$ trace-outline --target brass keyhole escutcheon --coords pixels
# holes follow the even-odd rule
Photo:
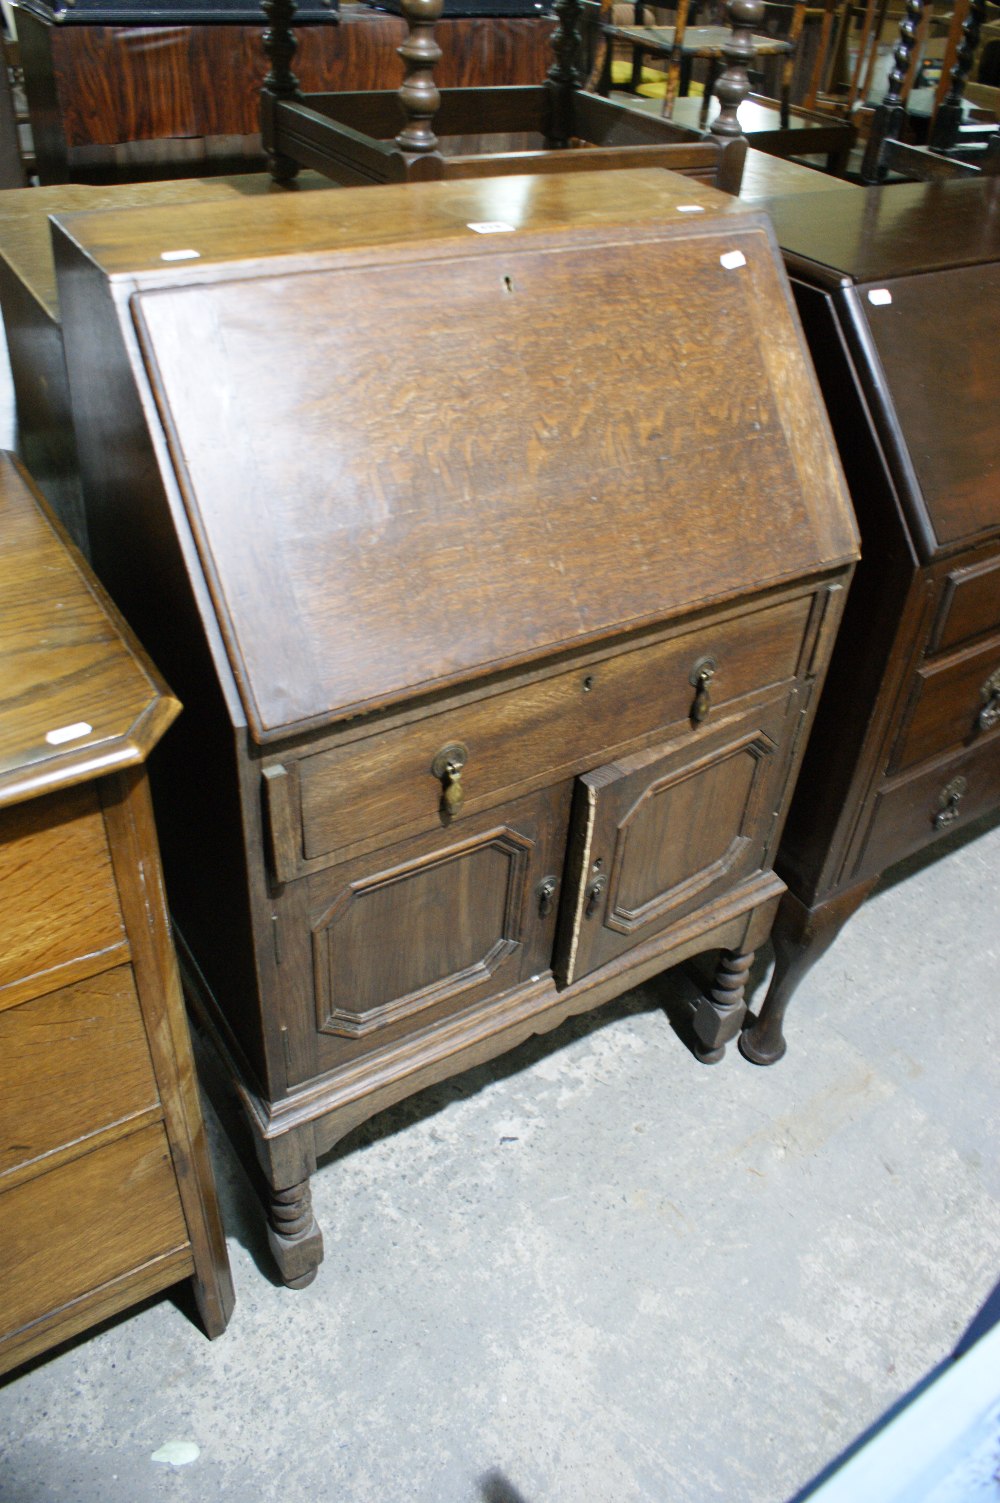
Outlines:
[[[556,877],[550,875],[543,879],[536,888],[539,916],[544,919],[551,915],[558,884]]]
[[[962,776],[956,776],[943,787],[938,798],[938,810],[933,818],[934,828],[943,828],[957,820],[960,813],[959,804],[967,789],[967,780]]]
[[[453,743],[443,748],[436,754],[431,767],[432,775],[442,783],[441,810],[447,817],[455,817],[460,813],[464,800],[464,790],[461,780],[463,770],[467,763],[469,754],[466,745],[459,743]]]
[[[701,723],[708,715],[710,708],[709,688],[717,669],[717,663],[713,658],[706,656],[696,660],[690,671],[689,681],[696,691],[690,714],[691,721],[696,725]]]
[[[980,731],[987,731],[993,729],[1000,721],[1000,668],[997,668],[990,676],[982,686],[979,694],[984,704],[977,717],[977,726]]]

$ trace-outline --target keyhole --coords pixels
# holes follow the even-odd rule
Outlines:
[[[503,279],[504,288],[507,293],[512,294],[514,291],[514,286],[510,276],[505,275]]]

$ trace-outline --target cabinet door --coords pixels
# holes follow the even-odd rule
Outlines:
[[[571,839],[555,964],[556,979],[568,984],[619,956],[635,943],[648,940],[700,906],[727,892],[760,868],[774,827],[795,717],[790,711],[798,699],[793,691],[709,728],[686,728],[673,740],[579,777],[574,794]]]
[[[479,1003],[550,969],[572,785],[568,782],[475,818],[457,818],[435,836],[411,840],[309,879],[319,1067],[328,1068]]]

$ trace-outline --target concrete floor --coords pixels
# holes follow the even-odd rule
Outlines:
[[[312,1182],[328,1255],[317,1282],[297,1294],[273,1284],[259,1220],[240,1168],[217,1133],[216,1158],[238,1296],[230,1331],[212,1345],[171,1298],[161,1298],[0,1383],[0,1497],[13,1503],[271,1503],[783,1503],[953,1351],[995,1289],[1000,1271],[1000,1007],[1000,825],[995,823],[886,882],[803,985],[789,1016],[790,1053],[777,1068],[757,1070],[733,1052],[714,1070],[697,1064],[670,1023],[691,989],[677,974],[383,1115],[340,1146]],[[169,1442],[189,1442],[185,1465],[155,1459]]]

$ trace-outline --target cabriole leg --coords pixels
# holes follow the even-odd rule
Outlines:
[[[742,1034],[739,1041],[740,1052],[753,1063],[763,1065],[775,1064],[787,1050],[783,1031],[783,1019],[789,1003],[799,983],[830,946],[844,925],[873,889],[878,878],[873,878],[812,909],[807,908],[789,890],[782,899],[772,932],[775,960],[773,976],[758,1018]]]

